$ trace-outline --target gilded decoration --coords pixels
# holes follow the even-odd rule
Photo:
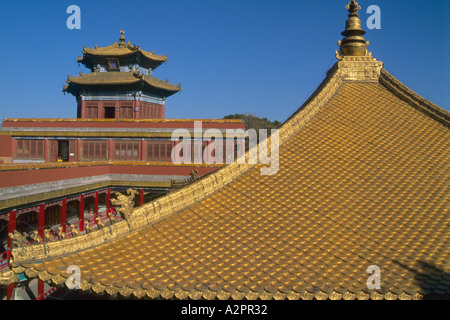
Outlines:
[[[8,268],[6,268],[0,271],[0,286],[4,286],[3,287],[7,286],[12,283],[16,283],[19,282],[19,279],[16,273],[12,270]]]
[[[377,82],[381,74],[381,70],[383,67],[383,62],[378,61],[374,58],[368,57],[343,57],[338,63],[338,70],[342,80],[347,81],[370,81]]]
[[[115,192],[117,199],[111,199],[111,203],[116,206],[119,206],[115,209],[121,213],[123,218],[127,220],[128,220],[132,217],[134,209],[134,200],[135,196],[138,192],[137,191],[130,188],[130,189],[127,190],[128,197],[123,194],[118,192]]]

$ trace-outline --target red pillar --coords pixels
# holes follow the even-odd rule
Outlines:
[[[134,118],[136,119],[140,119],[141,109],[139,97],[136,97],[133,108]]]
[[[7,300],[11,300],[12,296],[13,289],[15,288],[15,283],[12,283],[8,285],[7,292]]]
[[[66,232],[66,206],[67,200],[65,197],[62,201],[61,214],[61,221],[62,231],[65,232]]]
[[[140,193],[140,205],[141,207],[144,203],[144,191],[141,187],[141,189],[139,189]]]
[[[10,213],[9,219],[8,230],[8,234],[13,233],[16,228],[16,210],[12,210]],[[8,285],[7,292],[7,300],[11,300],[12,296],[13,290],[15,287],[15,283],[11,283]],[[7,256],[8,262],[10,258],[11,240],[8,236],[8,249]]]
[[[49,139],[44,139],[44,161],[46,162],[50,162],[50,143]]]
[[[145,161],[147,156],[147,141],[143,139],[140,142],[140,159],[141,161]]]
[[[79,227],[80,231],[84,231],[84,195],[81,195],[80,199],[79,208],[79,218],[80,222],[79,223]]]
[[[12,210],[10,213],[9,218],[8,230],[8,234],[13,233],[16,229],[16,210]],[[11,242],[11,240],[8,236],[8,247],[7,258],[9,261],[10,256]]]
[[[106,204],[107,211],[107,216],[109,219],[110,205],[110,188],[107,189]]]
[[[98,214],[99,200],[99,194],[98,190],[95,194],[94,207],[94,222],[96,217],[97,219]]]
[[[44,204],[41,204],[40,207],[39,211],[38,224],[38,228],[39,236],[43,239],[44,239],[44,235],[45,217],[45,208]]]
[[[119,119],[120,117],[120,108],[119,101],[116,101],[115,106],[115,119]]]
[[[81,102],[81,118],[86,118],[86,104],[84,99],[82,99]]]
[[[77,139],[76,142],[76,161],[81,161],[82,157],[81,149],[82,145],[82,141],[81,139]]]
[[[108,160],[114,160],[115,156],[114,151],[114,140],[112,139],[108,139],[107,146],[108,144]]]
[[[40,279],[38,279],[38,295],[37,300],[43,300],[44,298],[44,282]]]

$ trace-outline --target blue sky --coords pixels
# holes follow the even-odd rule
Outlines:
[[[284,121],[305,101],[323,79],[327,70],[336,62],[335,52],[347,19],[346,0],[297,1],[291,0],[216,0],[78,1],[2,1],[0,15],[1,42],[0,101],[0,118],[76,118],[76,102],[73,96],[60,92],[68,76],[89,71],[75,62],[83,47],[106,46],[118,40],[121,28],[125,30],[126,40],[158,54],[167,54],[169,61],[154,72],[154,76],[182,86],[183,92],[168,98],[166,105],[166,118],[221,118],[226,114],[251,113],[274,120]],[[387,70],[416,92],[445,109],[450,110],[450,0],[427,1],[409,0],[360,0],[362,8],[360,15],[373,56],[384,63]],[[66,27],[67,7],[73,3],[81,8],[81,30],[70,30]],[[370,15],[365,11],[370,4],[381,8],[381,30],[369,30],[365,24]]]

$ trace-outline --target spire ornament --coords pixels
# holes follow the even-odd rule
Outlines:
[[[361,8],[358,3],[354,0],[349,1],[351,2],[344,8],[347,9],[349,11],[350,15],[354,15],[358,16],[358,11],[362,9]]]
[[[124,30],[121,30],[120,33],[121,34],[119,40],[119,45],[125,45],[125,41],[124,32],[125,34]]]
[[[348,18],[346,22],[346,29],[341,33],[345,38],[341,41],[337,41],[340,48],[339,54],[336,50],[336,56],[339,60],[346,56],[367,56],[367,47],[370,43],[362,36],[366,33],[361,27],[361,21],[358,17],[358,11],[362,9],[355,0],[351,0],[345,8],[347,9],[349,13]]]

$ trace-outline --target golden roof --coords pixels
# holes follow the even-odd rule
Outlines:
[[[328,72],[327,77],[310,99],[280,128],[280,163],[277,175],[260,175],[261,164],[231,164],[189,186],[137,209],[128,222],[119,222],[108,228],[70,239],[13,250],[13,270],[62,284],[69,275],[65,270],[70,265],[80,266],[82,274],[81,286],[83,290],[128,296],[157,298],[228,299],[420,299],[432,294],[450,294],[450,272],[450,226],[449,215],[450,148],[449,113],[415,94],[391,76],[373,57],[344,57]],[[367,268],[375,264],[381,268],[381,289],[368,289],[366,282],[369,276]]]
[[[120,38],[119,43],[115,42],[111,45],[103,47],[99,47],[91,48],[83,47],[83,57],[79,57],[77,61],[81,63],[86,63],[89,58],[94,57],[104,58],[109,57],[123,57],[138,54],[142,55],[143,58],[148,60],[153,70],[154,69],[163,63],[168,61],[167,56],[165,55],[158,55],[153,52],[148,52],[140,48],[140,45],[133,45],[129,42],[125,43],[124,33],[122,29]]]
[[[135,71],[128,72],[94,72],[77,76],[68,76],[67,82],[69,86],[64,86],[63,91],[68,92],[77,91],[76,87],[83,86],[100,86],[105,85],[109,86],[120,85],[132,85],[141,83],[151,88],[164,92],[166,96],[170,95],[182,90],[180,85],[175,85],[159,79],[155,78],[150,75],[145,75]]]

